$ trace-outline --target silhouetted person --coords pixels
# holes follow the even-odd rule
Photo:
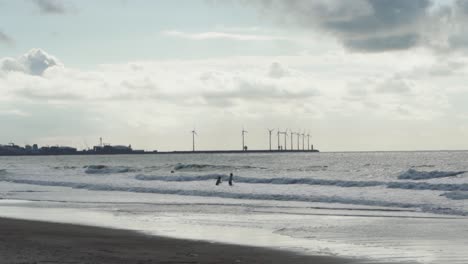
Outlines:
[[[221,184],[222,180],[221,182],[221,176],[218,176],[216,183],[216,185],[217,185]]]
[[[230,173],[229,180],[229,185],[232,186],[233,184],[233,173]]]

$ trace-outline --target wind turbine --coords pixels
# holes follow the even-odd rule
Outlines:
[[[307,150],[310,150],[310,140],[309,142],[310,138],[310,134],[308,131],[307,135],[306,135],[308,140],[307,141],[308,144],[306,145],[308,146]]]
[[[274,129],[268,129],[269,133],[269,150],[271,151],[272,150],[271,143],[272,131],[273,133]]]
[[[242,130],[242,150],[244,151],[245,150],[245,146],[244,141],[245,133],[248,133],[248,131],[244,130],[244,127]]]
[[[304,132],[300,135],[302,135],[302,150],[305,150],[305,145],[304,147],[305,139],[305,133]]]
[[[295,133],[291,130],[290,129],[291,133],[291,150],[293,150],[294,149],[293,140],[292,140]]]
[[[195,135],[197,135],[197,134],[194,128],[191,132],[192,134],[192,141],[193,153],[195,150]]]
[[[284,136],[284,149],[286,152],[287,148],[287,138],[288,134],[287,129],[283,132],[282,133]]]
[[[280,133],[281,133],[278,127],[277,134],[278,148],[279,151],[280,149]]]
[[[296,133],[297,137],[297,150],[301,149],[300,148],[299,143],[300,145],[300,131],[299,131]]]
[[[279,138],[279,134],[284,135],[284,139],[285,139],[284,143],[285,143],[283,150],[286,150],[286,143],[287,131],[283,132],[279,132],[278,135]]]

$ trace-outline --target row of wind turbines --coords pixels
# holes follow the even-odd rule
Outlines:
[[[313,145],[310,144],[310,137],[311,137],[309,132],[305,133],[306,132],[295,132],[290,129],[287,129],[283,131],[279,130],[281,129],[276,129],[277,138],[277,151],[291,151],[295,150],[302,151],[309,150],[307,151],[313,150]],[[245,144],[245,136],[248,132],[243,128],[241,132],[242,138],[242,150],[247,152],[248,148]],[[276,130],[274,129],[267,129],[269,134],[269,150],[273,152],[272,145],[272,133]],[[198,135],[195,129],[191,130],[192,136],[192,151],[195,151],[195,136]],[[284,135],[284,147],[280,142],[280,137]],[[294,148],[294,136],[297,136],[296,144],[297,148]],[[288,136],[290,136],[289,149],[287,144],[288,142]],[[307,149],[305,146],[305,138],[307,138]],[[302,136],[302,144],[301,144],[300,140]],[[302,145],[302,149],[301,148]]]
[[[309,132],[305,133],[305,131],[301,133],[300,131],[296,132],[292,131],[291,129],[287,129],[283,131],[279,129],[277,129],[277,150],[281,150],[285,151],[290,150],[290,151],[295,150],[303,150],[303,151],[308,150],[313,150],[313,145],[310,144],[310,137],[311,137]],[[272,134],[275,129],[268,129],[269,135],[269,150],[272,151]],[[284,137],[284,145],[283,147],[280,143],[280,136],[283,135]],[[294,136],[297,136],[296,144],[297,146],[298,147],[294,148]],[[290,136],[290,143],[289,148],[288,150],[287,143],[288,136]],[[306,150],[305,143],[305,138],[307,138],[307,148]],[[301,144],[300,140],[302,136],[302,144]],[[301,145],[302,145],[302,149],[301,149]]]

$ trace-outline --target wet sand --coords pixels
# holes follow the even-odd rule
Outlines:
[[[313,256],[306,256],[283,251],[260,248],[167,238],[146,235],[136,232],[75,225],[19,220],[0,218],[0,264],[67,263],[119,264],[180,263],[285,263],[291,264],[302,263],[327,264],[347,264],[360,262],[331,257]]]

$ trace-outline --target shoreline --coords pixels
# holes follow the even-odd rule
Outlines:
[[[131,263],[139,264],[160,263],[285,263],[297,264],[302,263],[327,264],[356,264],[361,262],[355,260],[329,256],[312,256],[286,251],[265,248],[207,242],[203,241],[187,240],[148,235],[134,231],[88,226],[6,218],[0,217],[0,264],[7,264],[20,263],[24,264],[43,263],[75,263],[79,264],[92,263],[110,264]]]

